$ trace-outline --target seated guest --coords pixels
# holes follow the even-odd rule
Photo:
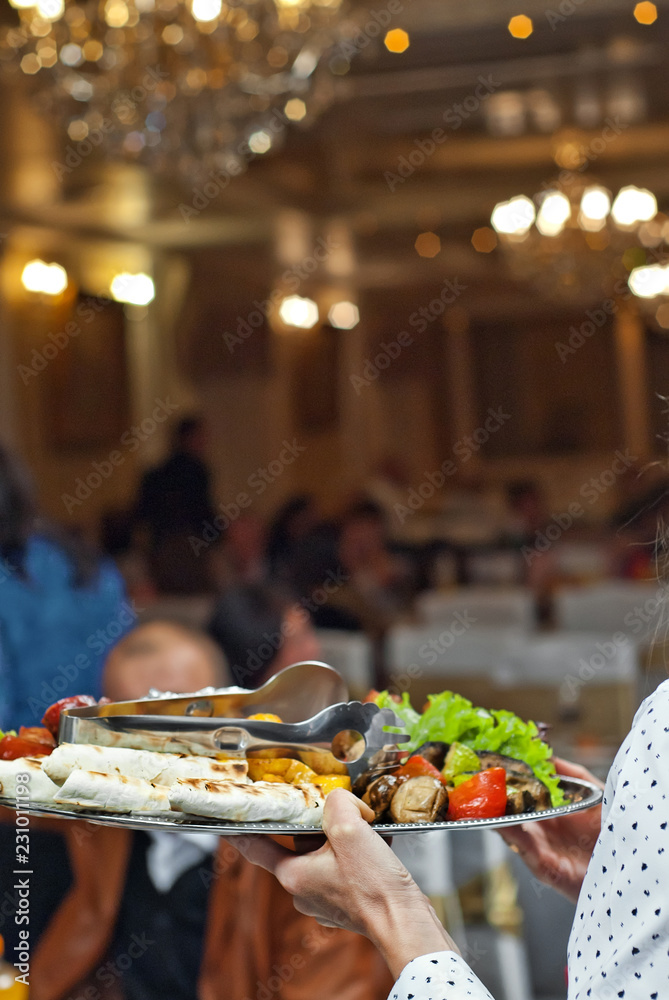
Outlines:
[[[284,580],[288,578],[293,563],[295,547],[299,541],[311,532],[319,522],[314,499],[306,494],[291,498],[277,512],[268,530],[267,555],[270,572],[273,577]]]
[[[213,571],[219,589],[224,590],[237,584],[248,584],[261,583],[268,578],[269,567],[266,557],[266,530],[263,520],[253,513],[247,512],[241,514],[230,523],[223,536],[222,543],[212,555]]]
[[[389,988],[380,957],[372,945],[346,932],[321,929],[313,919],[296,913],[290,898],[268,874],[248,864],[234,847],[209,834],[144,832],[69,822],[64,823],[75,883],[34,951],[31,972],[31,1000],[55,1000],[91,996],[104,1000],[249,1000],[262,997],[282,1000],[381,1000]],[[105,671],[105,691],[116,699],[135,700],[151,686],[183,693],[222,683],[225,667],[220,653],[204,635],[166,623],[155,622],[139,627],[114,649]]]
[[[388,548],[384,515],[380,507],[372,501],[364,501],[353,506],[343,517],[339,542],[339,560],[348,580],[337,596],[337,601],[360,619],[366,631],[372,635],[380,635],[408,608],[414,589],[413,569],[406,560],[393,554]]]
[[[232,588],[224,593],[218,602],[208,630],[225,654],[234,683],[247,688],[257,688],[274,674],[295,663],[320,658],[320,647],[307,609],[279,587],[266,584]]]
[[[135,613],[126,601],[122,579],[112,563],[101,559],[84,544],[38,516],[34,487],[27,471],[10,453],[0,446],[0,581],[3,589],[0,604],[0,729],[39,725],[45,709],[61,697],[84,692],[100,696],[102,667],[106,655],[115,642],[135,623]]]

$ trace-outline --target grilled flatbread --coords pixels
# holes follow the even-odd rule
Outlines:
[[[248,822],[273,821],[321,827],[324,799],[320,791],[314,784],[293,785],[259,781],[247,784],[239,784],[228,781],[212,781],[200,779],[183,779],[176,782],[169,790],[169,799],[172,807],[186,813],[233,822]]]
[[[20,782],[26,784],[29,789],[27,800],[31,803],[52,803],[58,788],[42,769],[42,761],[49,758],[35,757],[24,757],[12,760],[0,760],[0,795],[4,798],[16,798],[17,775],[29,775],[29,782]]]
[[[44,758],[43,770],[55,784],[63,784],[74,769],[139,779],[167,786],[171,785],[178,778],[200,777],[221,780],[247,781],[248,766],[245,760],[226,761],[222,762],[212,758],[131,749],[119,747],[104,747],[95,745],[63,743],[59,745],[50,756]]]
[[[145,780],[114,774],[113,775],[78,769],[73,769],[60,789],[56,791],[54,802],[58,804],[85,809],[93,809],[111,813],[127,813],[132,812],[161,813],[171,811],[167,787],[151,783]]]

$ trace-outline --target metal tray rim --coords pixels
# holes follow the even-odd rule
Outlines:
[[[230,823],[182,814],[104,814],[95,810],[65,810],[59,807],[40,803],[32,805],[21,805],[21,811],[34,815],[82,821],[94,824],[136,830],[203,832],[229,837],[254,834],[263,835],[322,835],[322,830],[317,827],[274,822]],[[425,833],[437,831],[457,831],[486,828],[494,829],[529,822],[535,822],[568,815],[599,805],[603,797],[603,791],[595,784],[582,779],[570,778],[562,782],[563,787],[585,788],[591,793],[581,801],[535,813],[529,813],[486,819],[473,819],[415,824],[374,824],[373,828],[380,833],[393,836]],[[11,809],[15,808],[15,800],[0,797],[0,806]]]

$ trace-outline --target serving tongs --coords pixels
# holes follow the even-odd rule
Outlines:
[[[397,745],[410,739],[407,734],[387,731],[390,727],[401,730],[403,723],[390,709],[381,709],[373,703],[343,702],[329,705],[304,721],[277,723],[240,717],[232,718],[217,714],[221,709],[242,708],[248,711],[249,704],[242,696],[261,692],[244,692],[242,688],[222,692],[130,702],[119,702],[64,711],[61,717],[59,742],[95,744],[230,758],[291,756],[302,761],[320,774],[334,773],[349,774],[353,782],[362,775],[397,763],[403,752]],[[289,673],[291,682],[305,673],[301,664],[280,673],[273,681]],[[336,677],[346,690],[338,674],[324,665],[318,664]],[[314,689],[310,701],[314,704]],[[252,706],[255,714],[257,700]],[[332,685],[332,677],[326,679]]]

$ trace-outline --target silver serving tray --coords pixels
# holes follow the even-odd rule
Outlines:
[[[205,832],[227,837],[252,834],[279,835],[322,835],[322,830],[317,827],[275,822],[229,823],[192,816],[181,813],[153,815],[133,814],[106,814],[92,810],[67,810],[59,807],[40,804],[26,806],[22,804],[21,811],[40,816],[58,816],[64,819],[72,819],[100,825],[136,830],[148,830]],[[374,824],[374,829],[381,834],[402,835],[432,832],[438,830],[456,831],[486,828],[497,828],[564,816],[590,808],[599,804],[603,796],[602,790],[594,784],[580,779],[570,778],[562,781],[561,785],[565,792],[583,790],[588,792],[581,801],[539,812],[520,814],[489,819],[471,819],[443,822],[412,824]],[[0,806],[14,809],[15,800],[0,797]]]

